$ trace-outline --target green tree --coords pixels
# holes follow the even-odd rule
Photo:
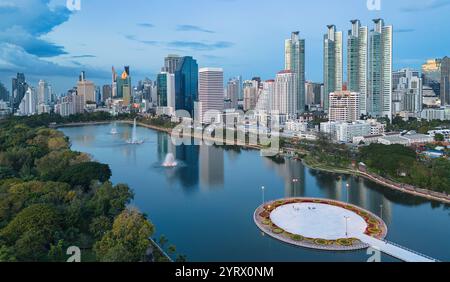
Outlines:
[[[86,191],[88,191],[92,181],[96,180],[100,182],[105,182],[109,180],[111,176],[111,171],[108,165],[95,162],[87,162],[73,165],[69,167],[64,171],[59,179],[60,182],[64,182],[69,183],[73,186],[81,186]]]
[[[112,230],[106,233],[101,240],[96,243],[94,247],[95,252],[99,261],[108,262],[114,262],[118,261],[123,262],[136,262],[141,261],[144,257],[146,252],[150,245],[149,237],[154,233],[154,226],[141,214],[134,210],[125,210],[115,219]]]

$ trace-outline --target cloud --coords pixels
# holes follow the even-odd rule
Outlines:
[[[151,28],[155,27],[153,24],[149,23],[138,23],[137,26],[147,28]]]
[[[404,12],[414,12],[432,10],[445,7],[450,5],[450,1],[448,0],[424,0],[420,1],[420,4],[416,4],[400,9]]]
[[[91,55],[88,54],[84,55],[75,55],[70,57],[76,59],[81,58],[96,58],[96,57],[95,55]]]
[[[51,7],[50,0],[2,0],[0,7],[0,42],[5,42],[20,46],[24,48],[26,52],[41,57],[52,57],[65,54],[64,47],[40,38],[51,31],[57,26],[65,22],[69,19],[71,12],[64,6],[57,6]]]
[[[215,31],[210,30],[202,28],[198,26],[192,25],[180,25],[178,26],[177,27],[177,31],[191,31],[207,33],[215,33]]]
[[[141,43],[146,45],[150,45],[153,46],[159,44],[159,42],[158,41],[148,40],[143,40],[139,39],[134,35],[125,35],[125,38],[131,41],[133,41]]]
[[[224,41],[220,41],[212,43],[208,43],[193,41],[173,41],[168,43],[167,42],[167,46],[172,48],[183,49],[188,49],[198,51],[209,51],[218,49],[222,49],[229,48],[235,45],[233,44],[235,43]]]
[[[76,77],[82,69],[90,73],[92,77],[101,78],[105,78],[109,77],[109,73],[96,69],[88,67],[83,67],[81,70],[79,67],[67,66],[63,66],[40,58],[27,52],[24,48],[8,43],[0,43],[0,72],[9,73],[23,72],[32,76],[57,76]],[[80,66],[81,64],[73,60],[72,64]]]
[[[394,32],[397,33],[407,33],[414,32],[417,30],[410,28],[406,28],[402,29],[394,29]]]

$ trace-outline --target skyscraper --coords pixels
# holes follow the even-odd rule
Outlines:
[[[324,98],[324,110],[327,111],[329,107],[329,97],[330,93],[337,91],[341,91],[343,83],[343,57],[342,32],[336,30],[336,25],[329,25],[327,34],[324,35],[324,91],[325,89]]]
[[[434,92],[436,96],[440,96],[440,92],[441,72],[441,67],[442,59],[430,59],[432,60],[427,60],[427,62],[426,63],[422,65],[422,73],[423,85],[426,86],[431,87]]]
[[[362,26],[359,20],[351,20],[352,28],[348,34],[347,64],[348,91],[360,93],[360,106],[361,114],[367,115],[367,94],[368,64],[368,27]]]
[[[298,100],[297,89],[298,89],[297,82],[298,84],[297,74],[294,72],[289,70],[285,70],[280,72],[276,75],[275,84],[275,95],[273,103],[274,110],[279,112],[279,114],[286,115],[289,117],[295,117],[298,112]],[[303,88],[304,90],[304,83]]]
[[[285,70],[289,70],[296,74],[296,88],[295,93],[296,97],[295,101],[296,109],[295,113],[303,113],[305,110],[305,52],[305,40],[299,38],[299,32],[292,32],[291,37],[285,41]]]
[[[223,68],[203,68],[199,70],[199,96],[198,100],[196,113],[198,114],[198,120],[203,123],[211,123],[216,122],[220,120],[220,116],[223,112],[224,108],[223,89]]]
[[[122,75],[116,79],[117,96],[115,97],[118,98],[123,99],[124,103],[125,106],[129,106],[131,102],[132,92],[132,86],[131,81],[130,70],[129,66],[125,66]]]
[[[169,64],[169,66],[176,66],[174,74],[175,74],[175,106],[176,110],[184,110],[189,112],[193,117],[194,111],[194,104],[198,97],[198,65],[196,60],[189,56],[185,57],[179,58]]]
[[[248,80],[243,82],[244,102],[244,111],[254,110],[258,101],[259,85],[259,81],[255,80]]]
[[[84,105],[91,104],[96,104],[96,97],[95,93],[96,93],[94,82],[86,80],[86,77],[84,72],[83,71],[79,77],[79,80],[77,84],[77,91],[78,95],[80,95],[84,97]]]
[[[230,79],[227,84],[227,97],[226,97],[230,102],[230,107],[233,109],[237,109],[238,107],[238,101],[240,93],[240,81],[237,79]]]
[[[174,74],[177,69],[178,69],[181,62],[182,62],[183,58],[177,55],[171,54],[165,58],[164,66],[162,70],[162,72],[166,72],[169,73]]]
[[[368,107],[368,113],[373,117],[385,117],[392,118],[392,66],[393,32],[393,26],[385,26],[383,19],[374,19],[375,27],[370,33],[369,38],[369,64],[368,95],[368,99],[367,103]]]
[[[157,86],[158,106],[164,108],[169,108],[172,113],[175,109],[176,100],[175,95],[175,75],[167,72],[161,72],[157,77]]]
[[[10,100],[9,93],[5,86],[0,82],[0,101],[9,102]]]
[[[38,84],[38,104],[43,104],[47,105],[50,103],[51,99],[51,88],[49,84],[45,81],[44,80],[40,80]]]
[[[18,109],[21,102],[25,94],[28,89],[28,86],[25,79],[25,75],[22,73],[17,73],[17,77],[12,79],[12,87],[11,100],[11,104],[13,112],[14,112]]]
[[[105,102],[107,100],[112,98],[112,89],[111,85],[103,85],[102,90],[102,101]]]
[[[393,94],[392,99],[393,109],[393,113],[406,112],[420,114],[422,110],[423,106],[423,83],[418,71],[406,68],[395,72],[393,72]]]
[[[441,101],[441,105],[444,106],[450,105],[450,58],[445,56],[442,60],[441,67],[441,76],[440,89]]]

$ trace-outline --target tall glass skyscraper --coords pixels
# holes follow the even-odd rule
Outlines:
[[[441,81],[440,85],[441,99],[441,104],[444,106],[450,105],[450,58],[445,56],[442,60],[441,67]]]
[[[329,104],[329,95],[334,92],[342,90],[343,80],[343,55],[342,32],[336,30],[336,25],[329,25],[327,34],[324,35],[324,104],[324,110],[328,112]]]
[[[359,20],[352,20],[352,29],[348,33],[347,65],[348,91],[360,93],[360,106],[361,114],[367,115],[367,92],[368,58],[368,27],[362,26]]]
[[[185,57],[182,57],[177,66],[175,73],[175,99],[176,101],[175,106],[176,110],[184,110],[189,112],[193,117],[194,111],[194,104],[198,99],[198,74],[199,70],[198,65],[196,60],[189,56]]]
[[[28,90],[28,86],[25,79],[25,75],[22,73],[17,73],[17,77],[12,79],[12,86],[11,101],[11,105],[14,113],[18,109],[21,102],[25,95],[27,90]]]
[[[385,26],[383,19],[374,19],[375,27],[370,33],[369,38],[369,68],[368,91],[368,102],[367,100],[368,113],[373,117],[385,117],[392,118],[392,58],[393,26]]]
[[[285,70],[288,70],[296,74],[297,83],[296,84],[296,102],[297,106],[296,109],[297,113],[305,113],[305,40],[299,37],[299,31],[291,33],[291,38],[285,41]]]

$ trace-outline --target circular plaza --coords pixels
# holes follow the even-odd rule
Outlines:
[[[255,211],[254,218],[256,224],[264,233],[276,239],[293,245],[316,249],[338,251],[365,249],[370,246],[363,241],[368,236],[381,240],[385,238],[387,233],[387,228],[385,223],[380,218],[368,211],[353,205],[337,201],[325,199],[303,198],[291,198],[269,202],[261,206]]]

